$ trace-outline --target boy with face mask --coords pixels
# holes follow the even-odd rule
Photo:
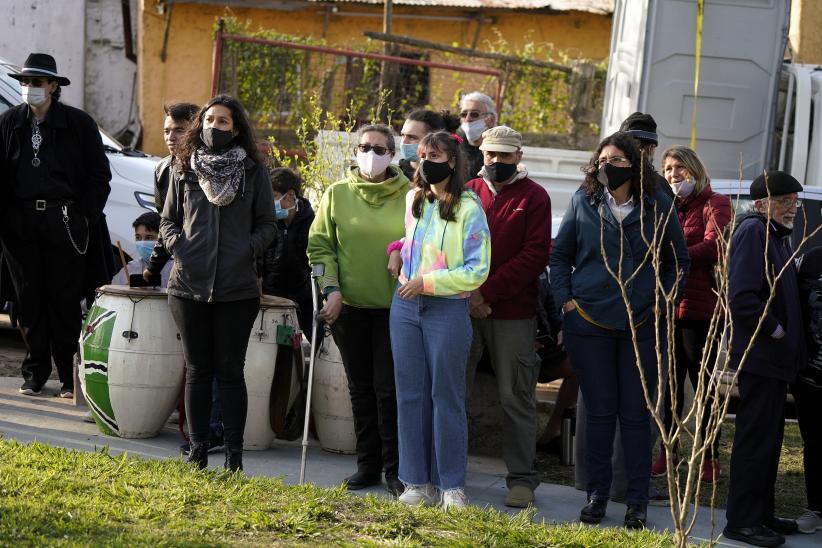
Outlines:
[[[271,181],[275,200],[275,208],[274,213],[279,231],[274,240],[265,251],[259,271],[262,281],[262,293],[290,299],[299,305],[299,320],[300,328],[310,334],[312,319],[310,268],[307,255],[308,233],[315,216],[309,200],[302,196],[302,182],[298,174],[289,168],[279,167],[270,170]]]
[[[128,274],[122,267],[113,278],[111,283],[117,285],[129,285],[129,274],[141,274],[147,266],[159,235],[160,215],[152,210],[139,216],[133,223],[135,234],[135,245],[137,252],[137,256],[127,264]],[[161,269],[161,283],[160,287],[165,288],[167,284],[169,274],[174,261],[170,258]]]

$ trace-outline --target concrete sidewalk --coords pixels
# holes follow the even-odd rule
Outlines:
[[[107,446],[114,455],[125,452],[147,458],[180,458],[179,447],[181,440],[175,428],[167,426],[158,437],[142,440],[130,440],[102,435],[95,425],[81,421],[86,409],[74,407],[70,401],[52,397],[60,385],[50,381],[41,397],[22,396],[17,392],[21,382],[18,378],[0,378],[0,435],[23,442],[37,441],[71,449],[91,451]],[[470,456],[466,492],[472,505],[494,508],[512,515],[517,512],[502,505],[506,491],[504,465],[500,459]],[[298,442],[276,442],[271,450],[244,453],[245,472],[249,475],[282,477],[286,484],[296,484],[299,476],[301,448]],[[537,520],[549,523],[577,522],[580,508],[585,504],[585,495],[571,487],[542,483],[536,492]],[[321,486],[336,486],[346,476],[356,470],[355,456],[325,453],[313,439],[308,453],[307,480]],[[658,530],[671,528],[670,508],[649,507],[649,526]],[[693,542],[706,541],[711,535],[710,511],[702,508],[693,535]],[[822,531],[812,535],[790,535],[785,546],[792,548],[822,546]],[[602,526],[621,526],[625,508],[623,504],[611,503]],[[724,512],[718,509],[715,513],[716,528],[712,537],[718,537],[724,524]],[[381,486],[357,492],[389,497]],[[222,454],[211,455],[211,467],[222,466]],[[748,546],[736,542],[719,539],[722,546]]]

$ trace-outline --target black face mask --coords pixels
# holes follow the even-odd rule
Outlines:
[[[222,130],[215,128],[204,128],[201,133],[201,138],[205,145],[214,152],[219,152],[226,148],[233,140],[234,136],[232,132]]]
[[[420,167],[422,178],[429,184],[435,184],[441,182],[453,174],[454,170],[449,164],[448,162],[435,162],[427,160],[422,160],[420,163]]]
[[[491,181],[497,183],[502,183],[509,180],[515,173],[517,169],[517,165],[498,162],[495,162],[490,165],[485,165],[485,169],[488,176]]]
[[[599,170],[597,176],[597,180],[611,191],[615,190],[621,186],[627,181],[630,180],[633,174],[631,167],[620,167],[614,166],[606,162]]]

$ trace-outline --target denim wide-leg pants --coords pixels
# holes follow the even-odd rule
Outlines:
[[[419,296],[407,301],[395,294],[390,311],[391,346],[394,358],[398,413],[399,453],[399,478],[408,485],[431,484],[442,490],[464,487],[467,464],[467,422],[465,402],[465,370],[472,339],[472,332],[467,299]]]

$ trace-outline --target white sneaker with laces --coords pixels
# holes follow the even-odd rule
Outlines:
[[[432,506],[435,502],[437,493],[437,489],[433,486],[429,484],[423,485],[406,485],[406,489],[398,499],[399,502],[412,506],[419,505]]]
[[[811,510],[806,510],[796,521],[799,532],[806,534],[813,534],[817,531],[822,529],[822,515]]]
[[[468,504],[468,500],[463,489],[459,488],[445,490],[442,494],[441,505],[444,511],[452,508],[465,508]]]

